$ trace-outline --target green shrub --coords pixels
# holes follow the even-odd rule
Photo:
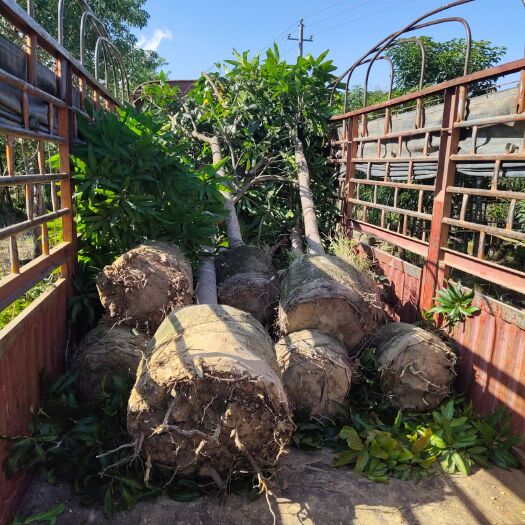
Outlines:
[[[196,171],[184,153],[185,147],[175,143],[172,133],[153,114],[137,112],[132,106],[114,113],[103,111],[94,112],[93,120],[81,119],[79,126],[81,137],[85,142],[77,146],[72,157],[76,190],[74,195],[75,217],[78,232],[81,237],[81,257],[99,268],[112,262],[117,256],[147,239],[165,240],[176,243],[191,256],[197,253],[201,245],[210,245],[210,238],[217,232],[217,224],[224,215],[223,200],[219,190],[223,181],[216,178],[214,169],[208,166]]]

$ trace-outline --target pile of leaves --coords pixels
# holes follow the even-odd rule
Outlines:
[[[75,387],[76,377],[71,374],[65,374],[53,382],[48,380],[42,382],[43,395],[40,407],[33,414],[28,435],[14,437],[0,436],[10,441],[9,453],[4,466],[8,478],[21,471],[35,470],[51,483],[65,480],[79,497],[82,504],[89,506],[103,506],[108,515],[118,511],[130,509],[139,501],[156,496],[165,495],[177,501],[191,501],[203,495],[218,495],[220,490],[208,479],[187,479],[176,476],[174,470],[156,465],[151,466],[138,454],[126,431],[126,411],[131,385],[122,378],[113,377],[111,394],[105,390],[104,382],[100,386],[100,400],[95,402],[83,402],[77,395]],[[239,494],[243,493],[255,498],[258,493],[253,476],[247,476],[229,480],[228,491]]]
[[[513,434],[511,430],[511,416],[501,406],[488,416],[477,415],[473,410],[471,403],[467,404],[461,396],[454,396],[444,402],[432,413],[413,413],[396,411],[382,393],[377,374],[377,365],[373,349],[368,349],[362,354],[358,384],[354,385],[349,407],[340,407],[341,416],[335,421],[300,421],[294,439],[297,446],[304,448],[332,447],[337,453],[333,462],[336,467],[351,466],[357,474],[362,475],[373,481],[386,482],[391,478],[418,480],[434,472],[439,468],[450,474],[457,472],[467,475],[475,464],[488,469],[492,463],[501,468],[516,468],[520,465],[510,450],[522,441],[522,437]]]
[[[82,503],[88,505],[103,505],[108,513],[128,509],[140,500],[162,494],[166,494],[179,501],[190,501],[205,491],[194,480],[176,479],[171,471],[154,468],[151,473],[149,483],[144,482],[146,468],[141,457],[134,454],[134,449],[126,432],[126,408],[131,386],[122,379],[114,378],[115,392],[108,394],[101,384],[101,401],[87,403],[78,399],[75,390],[75,375],[65,374],[54,382],[44,381],[43,388],[44,394],[41,405],[33,416],[28,436],[8,437],[11,443],[5,469],[8,476],[35,468],[48,482],[66,481],[79,496]]]

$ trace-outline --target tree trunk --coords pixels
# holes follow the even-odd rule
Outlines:
[[[291,249],[292,253],[296,256],[300,256],[303,255],[303,246],[298,226],[295,226],[291,231],[290,235]]]
[[[304,148],[302,142],[299,138],[296,129],[292,136],[295,152],[295,157],[298,169],[298,180],[302,210],[305,234],[307,246],[307,253],[315,255],[321,255],[325,253],[320,236],[315,207],[312,194],[310,187],[310,176],[309,169],[304,152]]]
[[[197,300],[197,304],[205,304],[214,305],[218,304],[217,295],[217,289],[215,265],[214,256],[203,256],[198,276],[198,281],[195,292]]]
[[[230,245],[233,248],[244,245],[240,226],[236,212],[232,194],[230,193],[223,193],[226,200],[225,206],[228,211],[228,216],[226,220],[227,233]],[[222,154],[220,148],[220,143],[218,137],[211,137],[209,142],[212,151],[213,163],[216,164],[222,162]],[[225,177],[224,169],[221,167],[218,172],[221,177]]]

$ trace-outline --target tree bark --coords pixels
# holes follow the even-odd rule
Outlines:
[[[298,226],[294,226],[291,231],[290,235],[291,249],[292,253],[296,256],[300,256],[303,255],[303,246]]]
[[[325,253],[321,240],[313,197],[310,187],[310,174],[302,142],[299,138],[296,130],[294,130],[292,137],[295,153],[295,157],[298,169],[298,180],[301,203],[306,241],[307,245],[307,251],[309,254],[320,255]]]
[[[214,305],[218,304],[217,295],[217,289],[215,265],[214,256],[203,256],[198,276],[198,280],[195,292],[196,292],[197,304],[205,304]]]
[[[228,212],[228,216],[226,219],[227,234],[231,248],[244,245],[240,226],[235,207],[235,201],[233,195],[230,193],[223,193],[225,200],[225,206]],[[209,144],[212,151],[213,164],[217,164],[221,163],[223,159],[220,144],[219,138],[215,136],[209,136],[199,132],[195,129],[192,135],[196,138]],[[219,176],[223,177],[225,176],[225,172],[222,166],[218,171]]]

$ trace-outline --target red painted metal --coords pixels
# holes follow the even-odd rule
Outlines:
[[[39,376],[43,372],[49,375],[55,375],[62,370],[67,337],[66,313],[67,283],[66,279],[61,279],[36,300],[13,321],[0,332],[0,435],[16,436],[25,433],[31,416],[31,408],[38,407],[39,397]],[[24,494],[30,479],[29,475],[18,475],[11,479],[6,478],[3,469],[0,469],[0,525],[9,523]],[[8,440],[0,440],[0,461],[3,465],[6,456],[6,450],[9,444]]]

